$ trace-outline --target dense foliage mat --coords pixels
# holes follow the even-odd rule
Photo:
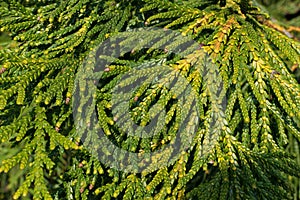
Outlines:
[[[289,36],[284,28],[270,20],[268,15],[250,0],[172,0],[114,0],[26,1],[0,1],[0,27],[2,32],[7,32],[15,42],[6,48],[0,48],[0,159],[1,185],[9,182],[1,198],[48,199],[244,199],[292,199],[294,191],[289,178],[300,176],[300,168],[292,155],[285,150],[290,141],[300,141],[300,86],[292,72],[300,63],[300,43]],[[195,118],[186,114],[195,108],[199,111],[198,126],[194,131],[190,147],[181,153],[178,159],[168,165],[139,172],[121,171],[107,166],[91,154],[81,140],[83,132],[77,131],[73,114],[81,109],[74,104],[77,89],[85,95],[85,90],[76,79],[84,66],[89,64],[87,57],[104,41],[122,32],[145,27],[172,29],[188,40],[178,40],[176,34],[161,38],[154,32],[148,31],[142,41],[151,45],[144,50],[141,43],[105,67],[97,89],[95,106],[98,119],[97,125],[114,144],[129,152],[154,152],[173,141],[181,119],[187,117],[187,130]],[[135,72],[125,85],[129,85],[146,73],[156,73],[159,67],[148,71],[139,71],[136,66],[141,62],[150,67],[154,61],[168,67],[170,80],[179,75],[187,80],[192,89],[183,84],[176,90],[177,94],[186,96],[185,110],[176,98],[173,91],[147,81],[129,93],[132,118],[137,124],[144,125],[150,122],[151,113],[157,113],[163,104],[166,109],[166,119],[161,130],[156,136],[145,138],[127,135],[118,127],[112,114],[113,89],[124,73]],[[207,53],[212,64],[208,69],[213,77],[216,70],[223,81],[219,99],[226,98],[226,110],[216,107],[212,97],[219,82],[210,82],[203,74],[201,64],[195,62],[195,58],[204,58],[203,52]],[[196,41],[200,49],[187,50],[185,56],[179,57],[168,52],[185,46],[191,40]],[[171,154],[167,154],[152,163],[168,163]],[[196,104],[189,104],[193,100],[187,91],[195,91]],[[92,116],[87,112],[85,124]],[[207,141],[213,141],[214,145],[207,147]],[[89,103],[82,109],[89,112]],[[103,61],[110,61],[111,57],[103,57]],[[136,41],[143,36],[136,34]],[[215,119],[218,126],[211,126]]]

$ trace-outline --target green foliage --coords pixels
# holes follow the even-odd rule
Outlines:
[[[271,0],[258,0],[259,3],[263,6],[269,11],[273,18],[278,19],[280,24],[281,22],[283,26],[292,26],[299,27],[300,23],[300,17],[299,10],[300,12],[299,5],[299,1],[295,0],[277,0],[279,1]],[[289,30],[294,30],[292,29],[291,29]]]
[[[285,34],[289,37],[291,37],[299,41],[300,37],[300,6],[299,1],[295,0],[285,0],[271,1],[273,0],[264,1],[258,0],[258,1],[261,5],[262,9],[267,10],[270,14],[272,16],[271,21],[276,23],[276,26],[273,22],[273,27]],[[294,74],[295,74],[298,81],[300,84],[300,70],[298,65],[295,65],[291,68]]]
[[[8,32],[17,45],[13,45],[0,49],[0,123],[1,161],[0,172],[9,174],[1,176],[12,183],[7,187],[12,191],[3,194],[5,200],[13,192],[13,198],[54,199],[208,199],[291,199],[294,191],[287,177],[300,177],[300,167],[291,155],[286,152],[286,147],[290,147],[290,137],[300,140],[300,87],[290,69],[292,65],[300,64],[300,43],[288,37],[277,29],[264,12],[249,0],[200,1],[196,0],[175,1],[143,0],[116,0],[104,1],[100,0],[40,1],[1,1],[0,24],[1,31]],[[142,173],[121,172],[107,167],[89,153],[80,142],[80,138],[74,126],[72,96],[76,82],[75,77],[80,72],[83,61],[92,49],[108,38],[119,32],[133,28],[139,28],[144,26],[172,28],[197,41],[217,66],[224,83],[222,95],[226,96],[228,104],[225,112],[215,107],[210,97],[213,96],[214,86],[200,73],[202,65],[195,64],[195,58],[203,56],[196,50],[189,52],[184,58],[169,57],[157,48],[167,43],[170,51],[189,41],[174,41],[169,44],[165,37],[158,40],[150,31],[144,41],[154,45],[146,51],[137,46],[128,54],[122,56],[103,72],[105,80],[97,90],[97,112],[99,120],[98,124],[111,140],[124,149],[133,152],[154,152],[173,140],[181,117],[186,117],[188,111],[193,111],[192,104],[187,103],[185,109],[181,110],[179,102],[174,101],[174,94],[157,84],[150,85],[147,81],[130,94],[133,118],[138,124],[147,124],[152,116],[163,106],[168,108],[167,119],[158,137],[140,138],[125,135],[115,124],[111,114],[112,90],[122,75],[129,70],[135,70],[136,63],[144,63],[151,65],[152,61],[160,61],[172,70],[168,75],[170,80],[178,73],[189,81],[197,93],[197,106],[200,111],[199,128],[195,133],[190,150],[182,152],[174,164],[155,170],[147,170]],[[209,124],[213,119],[212,113],[225,117],[210,139],[216,141],[216,145],[209,149],[204,149],[209,136]],[[11,178],[18,167],[23,174],[16,176],[20,181],[20,186]],[[168,161],[170,154],[153,161],[153,165]],[[143,75],[136,70],[131,80],[124,85],[130,84]],[[183,84],[176,92],[188,96],[187,87]],[[202,156],[203,149],[207,152],[206,156]],[[94,108],[86,108],[87,112]],[[187,119],[192,122],[193,117]]]

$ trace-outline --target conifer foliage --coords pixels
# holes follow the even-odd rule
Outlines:
[[[300,177],[300,167],[286,150],[291,137],[300,142],[300,87],[291,71],[291,67],[300,64],[300,43],[288,37],[280,26],[269,20],[269,16],[250,0],[76,0],[64,1],[58,0],[44,1],[28,0],[24,1],[10,0],[2,0],[0,12],[0,30],[9,34],[16,44],[0,50],[0,138],[1,148],[0,167],[1,177],[10,181],[16,170],[21,171],[16,188],[9,185],[10,189],[2,198],[27,199],[131,199],[292,199],[295,192],[288,177]],[[126,172],[107,167],[95,157],[91,156],[76,133],[73,116],[73,94],[76,87],[76,76],[91,50],[105,40],[119,32],[144,27],[157,27],[176,30],[197,42],[218,68],[222,80],[227,103],[226,110],[218,112],[209,98],[210,83],[196,71],[191,58],[199,56],[199,50],[191,51],[185,58],[167,57],[166,65],[186,78],[197,92],[197,106],[200,111],[199,126],[188,151],[184,151],[173,164],[142,173]],[[138,88],[132,96],[132,110],[138,112],[134,119],[139,123],[148,123],[147,113],[152,105],[157,101],[166,106],[168,119],[158,137],[140,138],[127,136],[116,126],[110,109],[112,100],[111,91],[121,75],[133,68],[135,63],[156,60],[164,60],[164,52],[156,50],[157,38],[149,32],[149,37],[145,38],[154,48],[147,50],[137,48],[122,57],[106,68],[105,81],[98,87],[96,104],[99,125],[113,142],[126,150],[134,152],[145,151],[155,151],[172,140],[178,117],[181,113],[177,103],[173,100],[170,92],[146,83]],[[211,111],[224,116],[224,120],[219,122],[222,126],[216,137],[212,136],[216,143],[205,156],[199,156],[208,131]],[[175,41],[170,46],[175,49],[187,41]],[[160,44],[169,43],[162,38]],[[160,91],[158,95],[154,91]]]

